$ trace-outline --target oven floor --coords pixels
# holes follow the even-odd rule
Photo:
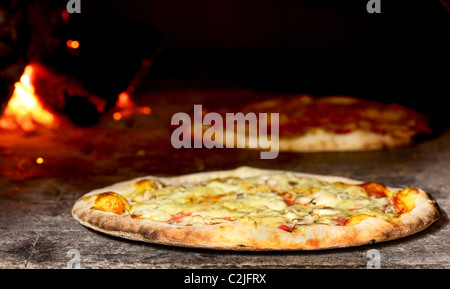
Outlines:
[[[154,91],[135,101],[151,106],[153,112],[149,116],[135,115],[117,122],[108,116],[93,128],[79,128],[66,124],[53,130],[40,129],[33,133],[0,131],[0,264],[0,268],[65,268],[74,264],[74,257],[78,256],[80,268],[316,268],[366,268],[371,256],[368,250],[375,249],[380,252],[380,268],[450,268],[450,228],[446,212],[450,209],[450,131],[446,129],[433,137],[406,148],[366,152],[320,153],[282,153],[274,160],[260,160],[259,152],[234,149],[174,149],[170,143],[170,118],[176,112],[193,110],[193,104],[222,105],[233,97],[237,100],[257,98],[259,93],[248,91]],[[221,169],[230,169],[241,165],[333,175],[382,182],[390,186],[419,186],[434,196],[442,210],[442,217],[428,229],[410,237],[390,242],[345,249],[305,252],[240,252],[182,248],[136,242],[109,236],[89,229],[79,224],[71,215],[71,207],[79,197],[93,189],[144,175],[174,175]],[[35,162],[40,156],[44,161],[41,165]]]

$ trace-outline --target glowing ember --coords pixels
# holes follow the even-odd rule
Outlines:
[[[117,121],[118,121],[129,116],[133,114],[142,114],[147,115],[151,114],[152,111],[150,107],[146,106],[140,107],[135,107],[134,103],[131,99],[130,94],[126,92],[122,92],[119,96],[117,101],[115,105],[116,110],[117,111],[113,113],[113,119]]]
[[[116,107],[119,108],[123,109],[132,108],[134,105],[134,103],[132,102],[129,94],[125,92],[122,92],[119,96],[117,101],[116,103]]]
[[[68,40],[66,43],[66,45],[70,48],[74,49],[78,49],[80,46],[80,45],[79,41],[73,40]]]
[[[65,23],[68,23],[70,16],[70,15],[67,10],[63,10],[61,13],[61,17]]]
[[[151,114],[151,108],[146,106],[142,107],[140,107],[136,109],[137,113],[142,114],[148,115]]]
[[[118,112],[116,112],[113,114],[113,118],[117,121],[118,121],[122,118],[122,114]]]
[[[36,159],[36,163],[39,164],[43,164],[44,163],[44,159],[40,157]]]
[[[32,66],[28,65],[25,70],[19,82],[16,83],[14,92],[3,114],[0,119],[0,128],[6,129],[10,130],[20,128],[26,131],[30,131],[35,130],[38,124],[49,127],[53,125],[55,121],[54,115],[49,111],[45,109],[35,94],[34,88],[32,84],[33,70]]]

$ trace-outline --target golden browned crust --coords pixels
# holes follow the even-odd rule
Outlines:
[[[74,205],[72,211],[73,216],[82,224],[95,230],[108,234],[128,239],[152,243],[188,247],[228,250],[266,251],[271,250],[316,250],[356,246],[393,240],[411,235],[425,229],[438,219],[440,215],[439,207],[429,194],[417,188],[418,195],[415,200],[415,207],[409,212],[402,214],[400,218],[387,221],[383,219],[374,217],[364,219],[358,224],[351,226],[341,226],[319,225],[301,226],[290,232],[280,229],[259,224],[246,217],[224,224],[197,226],[179,226],[166,223],[136,218],[126,213],[121,215],[95,209],[96,196],[101,193],[112,191],[120,193],[132,187],[139,178],[90,192],[78,200]],[[160,178],[166,183],[175,185],[188,181],[197,181],[219,177],[270,174],[281,171],[264,170],[245,167],[233,170],[203,173],[170,178]],[[297,173],[302,176],[314,177],[326,181],[340,181],[357,184],[362,182],[344,178],[329,176],[322,176]],[[392,191],[397,191],[401,189],[388,188]]]
[[[350,132],[342,134],[338,134],[320,129],[315,129],[294,137],[285,137],[279,138],[278,150],[286,152],[327,152],[350,151],[363,151],[375,150],[405,146],[413,144],[413,136],[399,136],[388,134],[384,135],[369,131],[360,129]],[[253,138],[247,135],[242,135],[236,134],[235,143],[240,147],[263,149],[259,146],[258,138]],[[216,136],[215,143],[225,145],[225,140],[219,136]]]
[[[280,138],[280,151],[314,152],[315,151],[349,151],[372,150],[377,150],[385,148],[391,148],[409,145],[413,142],[413,138],[409,136],[397,136],[390,134],[384,135],[369,131],[361,130],[355,130],[351,132],[343,134],[338,134],[321,130],[313,130],[305,134],[290,138]]]

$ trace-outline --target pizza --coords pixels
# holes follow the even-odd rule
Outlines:
[[[413,109],[394,103],[384,103],[346,96],[313,97],[309,95],[302,94],[289,97],[270,99],[250,103],[237,108],[231,108],[205,109],[204,113],[215,112],[225,117],[226,114],[239,112],[245,114],[278,113],[277,125],[279,126],[279,151],[309,152],[332,151],[349,151],[372,150],[405,146],[413,143],[417,137],[431,134],[432,130],[427,116]],[[232,128],[238,147],[254,148],[259,141],[249,133],[249,123],[236,123],[236,127],[224,125],[224,129]],[[216,133],[214,142],[223,145],[227,139],[223,135]],[[205,131],[211,126],[203,125],[203,130]],[[268,131],[270,135],[270,126]]]
[[[133,240],[166,245],[223,250],[269,251],[274,250],[317,250],[357,246],[393,240],[414,234],[427,228],[439,218],[440,210],[435,200],[422,189],[413,187],[394,188],[375,182],[364,182],[341,177],[308,174],[290,171],[261,169],[249,167],[241,167],[233,169],[169,177],[146,176],[114,184],[104,188],[94,190],[84,195],[73,205],[72,216],[83,225],[107,234]]]

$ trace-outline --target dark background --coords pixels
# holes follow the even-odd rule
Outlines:
[[[308,93],[314,95],[349,95],[389,102],[398,102],[424,111],[446,121],[447,111],[446,101],[449,96],[449,13],[440,1],[393,1],[381,0],[381,14],[369,14],[366,9],[367,1],[346,0],[336,1],[326,0],[312,1],[276,0],[217,1],[195,0],[191,1],[175,0],[167,1],[159,0],[141,1],[133,0],[114,2],[126,15],[152,26],[163,35],[165,47],[163,51],[156,59],[148,79],[152,88],[176,87],[225,88],[241,87],[287,93]]]
[[[387,102],[396,102],[423,111],[442,123],[450,123],[447,117],[447,99],[449,95],[450,9],[445,0],[401,1],[380,0],[381,14],[369,14],[365,8],[369,0],[190,0],[133,0],[127,1],[81,0],[81,15],[72,14],[70,26],[52,24],[52,34],[61,41],[61,45],[40,56],[46,64],[61,72],[75,76],[91,91],[103,97],[113,98],[109,103],[113,105],[118,94],[126,88],[127,83],[138,69],[141,59],[154,53],[155,45],[162,44],[161,52],[156,55],[150,71],[139,88],[143,92],[164,89],[226,89],[241,88],[286,94],[305,93],[315,96],[330,95],[346,95]],[[29,25],[31,30],[37,30],[35,40],[46,38],[46,16],[31,11]],[[29,3],[43,2],[65,10],[66,0],[36,0]],[[73,52],[64,45],[67,39],[81,40],[81,47]],[[69,109],[79,116],[78,107],[86,111],[86,102],[77,105],[70,105]],[[35,50],[42,48],[42,41],[36,41]]]

